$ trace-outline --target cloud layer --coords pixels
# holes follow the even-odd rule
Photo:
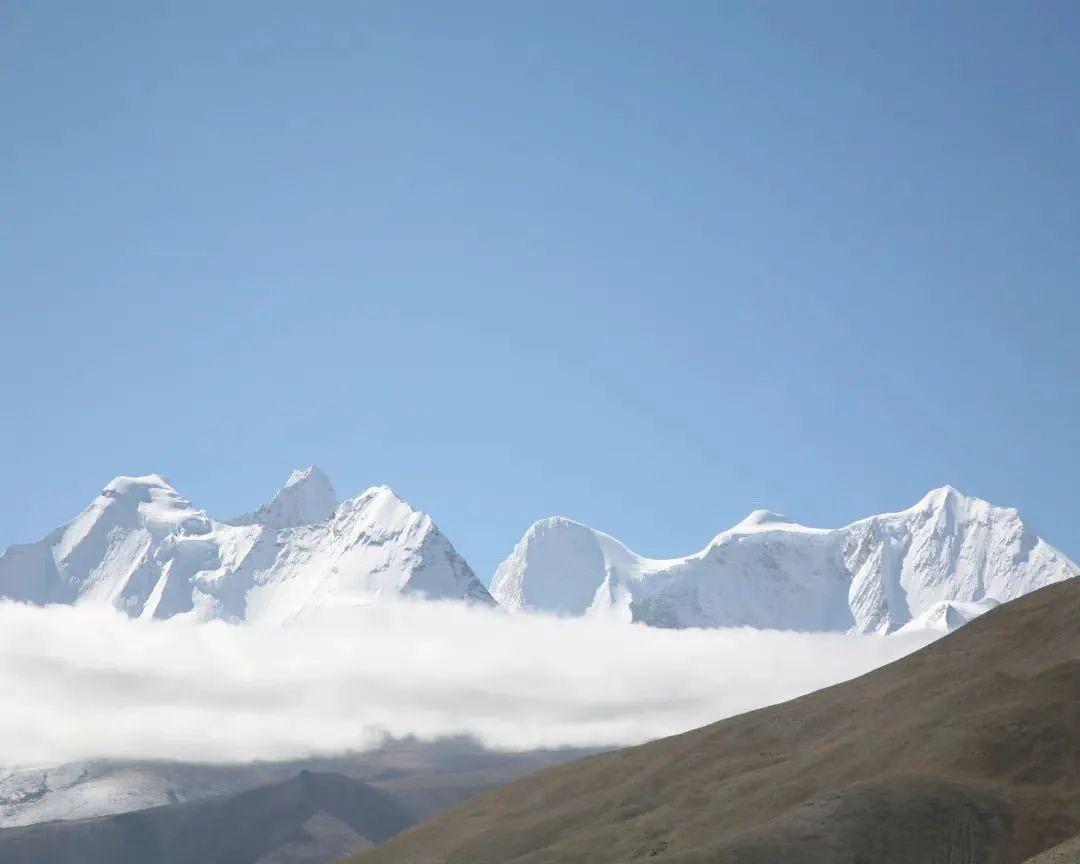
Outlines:
[[[6,704],[0,715],[0,765],[40,765],[91,757],[154,758],[213,761],[286,758],[369,746],[385,734],[426,738],[467,733],[496,748],[521,749],[539,746],[630,744],[682,731],[853,677],[927,644],[932,635],[869,637],[747,630],[659,630],[616,622],[507,614],[454,604],[402,603],[335,609],[285,628],[180,620],[136,621],[107,608],[0,604],[0,683]]]

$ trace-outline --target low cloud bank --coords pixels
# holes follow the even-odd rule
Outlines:
[[[931,641],[931,634],[876,637],[747,630],[660,630],[616,622],[507,614],[457,605],[401,602],[386,605],[335,609],[283,628],[181,620],[136,621],[110,609],[0,603],[0,681],[5,703],[0,715],[0,765],[42,765],[95,757],[221,761],[286,758],[370,747],[384,734],[425,738],[467,733],[496,748],[521,749],[543,746],[631,744],[679,732],[848,679],[895,659]]]

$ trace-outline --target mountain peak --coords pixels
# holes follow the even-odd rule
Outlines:
[[[290,488],[310,482],[330,484],[329,478],[317,465],[312,464],[304,468],[298,468],[292,471],[286,483],[284,488]]]
[[[228,522],[217,521],[176,492],[161,475],[117,478],[70,522],[35,542],[0,552],[0,596],[33,603],[91,602],[111,605],[133,616],[166,618],[182,614],[205,619],[285,622],[324,606],[364,605],[400,595],[493,604],[493,599],[427,513],[412,508],[387,486],[374,487],[338,506],[332,483],[314,464],[291,472],[284,486],[260,509]]]
[[[154,489],[175,493],[175,489],[162,474],[155,474],[132,476],[121,475],[116,477],[105,486],[102,493],[107,497],[114,498],[120,498],[134,495],[144,500],[148,500],[149,490]]]
[[[967,495],[949,484],[927,492],[915,505],[901,513],[908,514],[931,514],[938,518],[968,520],[973,519],[990,519],[995,521],[1023,523],[1018,510],[1012,507],[997,506],[979,497]]]
[[[589,576],[604,572],[605,560],[602,545],[607,535],[565,517],[555,516],[538,520],[530,526],[509,557],[500,564],[491,581],[490,592],[499,604],[513,612],[533,608],[564,614],[583,614],[593,602],[597,587]]]
[[[200,534],[209,530],[209,520],[205,512],[199,510],[173,487],[163,475],[151,474],[142,476],[118,476],[106,485],[97,499],[69,526],[75,529],[75,536],[90,530],[104,513],[112,514],[109,519],[121,518],[120,513],[130,514],[126,518],[140,521],[147,527],[155,527],[164,532],[177,531]]]
[[[375,498],[380,498],[391,499],[401,503],[408,504],[405,500],[394,488],[387,484],[380,484],[366,489],[363,494]]]
[[[337,506],[336,493],[330,480],[315,464],[292,471],[285,484],[270,501],[254,512],[231,520],[231,524],[238,525],[258,524],[274,530],[279,530],[324,522],[330,518]]]
[[[346,512],[366,514],[366,518],[382,523],[398,523],[409,518],[426,518],[430,520],[426,513],[414,507],[386,483],[366,488],[359,494],[346,500],[339,505],[336,512],[339,516]]]
[[[579,614],[610,608],[632,620],[663,627],[751,626],[771,629],[892,632],[938,603],[947,602],[917,626],[952,627],[994,602],[1004,602],[1047,584],[1080,574],[1074,564],[1028,529],[1013,508],[997,507],[945,485],[930,492],[910,510],[877,515],[834,529],[807,527],[771,510],[755,510],[739,523],[717,535],[702,551],[664,560],[638,556],[613,537],[558,517],[536,522],[497,569],[491,583],[492,595],[508,608]]]
[[[920,509],[939,508],[953,502],[965,501],[968,497],[951,485],[947,484],[940,487],[933,489],[926,493],[916,506]]]
[[[549,532],[558,531],[590,531],[594,530],[576,521],[563,516],[551,516],[535,521],[528,529],[522,541],[528,542],[544,535]]]
[[[796,524],[793,519],[783,514],[764,509],[755,509],[738,524],[737,528],[753,528],[776,524],[783,525],[792,525]]]

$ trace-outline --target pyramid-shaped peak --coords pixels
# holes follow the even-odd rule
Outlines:
[[[363,514],[362,518],[372,525],[379,526],[379,530],[390,530],[394,526],[399,526],[406,520],[419,520],[425,522],[430,528],[435,526],[429,515],[411,504],[389,485],[382,484],[367,488],[358,495],[343,502],[339,510],[339,514],[346,511],[355,514]]]
[[[278,491],[271,500],[252,513],[230,520],[231,524],[238,525],[258,524],[274,530],[279,530],[326,522],[337,508],[336,492],[327,475],[314,465],[292,471],[283,488]]]
[[[969,514],[996,514],[1000,516],[1019,516],[1015,508],[999,507],[981,498],[967,495],[951,485],[945,485],[930,491],[913,507],[908,512],[926,512],[934,514],[950,514],[958,516]]]
[[[951,485],[947,484],[931,490],[920,500],[920,505],[935,507],[939,507],[951,502],[967,500],[967,496]]]
[[[285,485],[286,489],[306,484],[312,484],[325,487],[333,488],[329,478],[317,465],[313,464],[303,468],[299,468],[292,471]]]

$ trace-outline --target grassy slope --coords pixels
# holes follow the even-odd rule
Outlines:
[[[854,681],[671,738],[554,768],[474,799],[350,860],[357,864],[530,864],[623,862],[647,858],[659,864],[702,862],[937,862],[1019,862],[1080,831],[1080,580],[1049,587],[1002,607],[922,651]]]

